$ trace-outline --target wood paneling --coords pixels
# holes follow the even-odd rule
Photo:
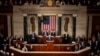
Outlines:
[[[19,44],[21,46],[21,50],[22,49],[24,45],[26,45],[28,49],[28,50],[35,51],[74,51],[76,45],[79,45],[77,43],[75,44],[55,44],[54,41],[46,41],[46,43],[45,44],[23,44],[23,42],[21,41],[14,41],[13,44],[13,46],[17,47],[14,45]]]
[[[7,16],[5,15],[0,15],[0,30],[3,35],[6,36],[8,35],[8,31],[7,22]]]
[[[11,6],[0,6],[0,14],[3,13],[13,13],[13,7]]]
[[[54,51],[28,51],[26,52],[21,50],[15,49],[17,48],[10,47],[10,53],[14,53],[14,56],[88,56],[89,52],[90,54],[90,49],[91,48],[87,47],[84,49],[74,52],[70,52],[64,51],[65,52],[59,51],[61,52],[56,51],[58,52]]]
[[[100,32],[100,16],[93,16],[92,19],[92,34],[97,34],[95,33]]]

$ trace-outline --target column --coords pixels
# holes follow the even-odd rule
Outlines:
[[[41,35],[42,34],[41,27],[41,20],[42,22],[41,16],[43,15],[39,14],[38,15],[38,35]]]
[[[28,28],[27,23],[27,14],[23,14],[23,16],[24,20],[23,18],[24,23],[23,21],[24,27],[23,25],[24,29],[24,39],[26,42],[28,33],[27,30],[27,26]]]
[[[88,32],[88,37],[91,37],[92,31],[92,16],[90,14],[88,17],[89,21]]]
[[[58,30],[57,35],[61,35],[61,22],[62,14],[58,14],[58,21],[57,26],[58,24]]]
[[[76,35],[76,18],[77,14],[73,14],[72,17],[73,15],[73,27],[72,32],[73,30],[72,35],[73,41],[75,41]]]
[[[8,29],[8,36],[12,36],[13,35],[12,32],[12,21],[11,23],[12,20],[11,15],[7,15],[7,19]]]
[[[86,38],[88,41],[88,37],[89,33],[88,35],[89,30],[88,32],[89,28],[89,15],[87,19],[87,23],[86,34]]]

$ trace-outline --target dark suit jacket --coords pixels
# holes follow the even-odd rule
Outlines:
[[[64,44],[70,43],[70,38],[68,34],[66,34],[68,35],[64,34],[63,41]]]
[[[85,44],[82,44],[81,47],[82,49],[86,47]]]
[[[48,37],[49,33],[47,32],[43,32],[42,34],[43,36],[47,35]]]
[[[91,48],[92,52],[96,52],[95,46],[96,48],[96,42],[92,42]]]
[[[37,43],[37,37],[35,33],[34,34],[30,34],[28,37],[28,43],[32,44]]]
[[[56,36],[56,33],[55,32],[51,32],[51,36]]]

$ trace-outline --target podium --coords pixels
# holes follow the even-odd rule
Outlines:
[[[48,41],[49,40],[46,41],[47,45],[47,50],[50,51],[54,50],[54,40]]]

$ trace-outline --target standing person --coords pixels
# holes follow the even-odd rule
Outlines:
[[[48,42],[49,41],[52,41],[52,38],[50,33],[47,37]]]
[[[37,43],[37,37],[35,33],[33,32],[29,37],[30,43],[33,44]]]
[[[47,36],[49,35],[48,31],[44,30],[46,31],[43,31],[42,35],[46,37]]]
[[[24,51],[28,51],[28,49],[25,44],[24,47],[21,49]]]
[[[83,42],[85,41],[82,41],[81,46],[82,49],[86,47],[85,43]]]
[[[76,44],[74,51],[78,51],[79,49],[79,48]]]
[[[70,38],[69,34],[64,34],[63,39],[63,43],[65,44],[70,43]]]
[[[76,42],[80,42],[81,41],[81,37],[79,36],[76,38]]]
[[[91,48],[93,53],[97,52],[96,51],[96,39],[94,35],[92,37],[92,43]]]
[[[54,28],[51,32],[51,36],[56,36],[56,31],[55,33]]]

